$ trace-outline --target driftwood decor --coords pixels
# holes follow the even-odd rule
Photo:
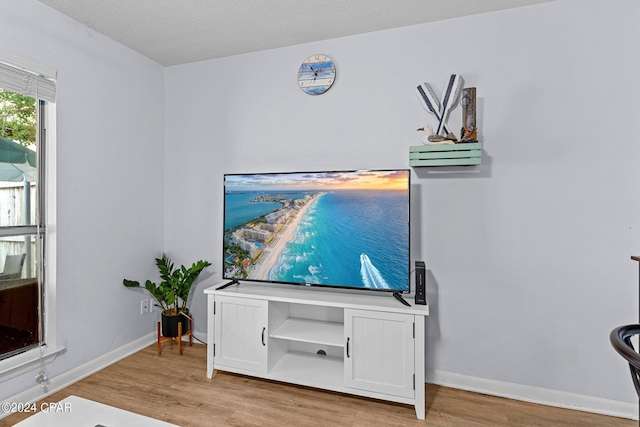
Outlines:
[[[435,144],[450,144],[464,142],[477,142],[476,109],[476,87],[462,88],[464,79],[458,74],[451,74],[442,96],[442,104],[428,83],[424,83],[417,86],[416,91],[419,100],[425,109],[436,117],[438,123],[436,131],[428,125],[417,130],[425,132],[422,138],[422,143],[426,145]],[[451,131],[447,123],[447,118],[458,103],[459,95],[462,108],[462,127],[459,140]]]
[[[438,124],[436,131],[430,124],[416,130],[424,132],[421,138],[422,146],[409,146],[410,166],[468,166],[481,164],[482,156],[482,148],[478,138],[478,133],[476,119],[476,87],[463,88],[463,78],[457,74],[451,74],[442,96],[442,104],[428,83],[423,83],[417,86],[416,93],[420,102],[427,111],[435,116]],[[462,108],[462,125],[459,139],[452,133],[447,123],[447,118],[459,102]]]
[[[460,142],[477,142],[476,110],[476,88],[473,87],[463,89],[460,103],[462,107],[462,125]]]

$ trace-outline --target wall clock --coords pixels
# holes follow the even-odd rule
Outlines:
[[[311,56],[304,60],[299,69],[298,74],[298,79],[299,87],[306,93],[310,95],[319,95],[324,93],[329,90],[334,83],[336,75],[336,70],[335,65],[332,59],[325,55],[319,54]]]

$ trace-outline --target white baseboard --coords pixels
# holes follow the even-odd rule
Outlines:
[[[638,404],[607,399],[573,393],[511,383],[474,377],[448,372],[435,370],[427,382],[448,387],[539,404],[612,416],[638,420]]]
[[[119,348],[103,355],[85,364],[72,369],[50,379],[45,387],[37,385],[7,399],[8,402],[17,403],[35,402],[63,389],[68,386],[101,370],[114,363],[139,351],[156,342],[157,338],[156,333],[151,333]],[[0,419],[1,419],[11,414],[0,411]]]

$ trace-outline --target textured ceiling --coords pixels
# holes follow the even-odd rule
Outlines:
[[[256,0],[38,0],[45,4],[165,66],[281,47],[400,27],[546,2],[551,0]]]

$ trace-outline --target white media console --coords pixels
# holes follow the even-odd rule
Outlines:
[[[219,290],[226,282],[204,290],[208,297],[207,352],[207,377],[212,378],[214,369],[373,398],[414,405],[417,417],[423,420],[425,416],[425,319],[428,314],[428,305],[415,305],[413,299],[408,299],[410,307],[403,305],[390,294],[374,295],[367,293],[331,291],[283,285],[253,284],[245,281]]]

